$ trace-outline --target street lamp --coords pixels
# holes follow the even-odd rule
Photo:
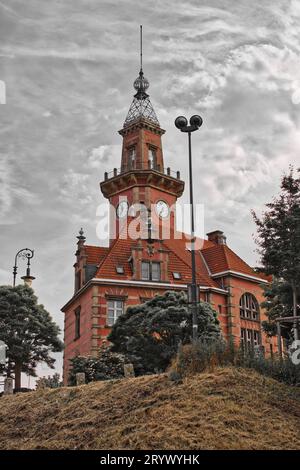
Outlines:
[[[16,282],[17,268],[18,270],[17,262],[18,258],[27,259],[27,265],[26,276],[23,276],[22,279],[35,279],[34,277],[30,275],[30,259],[32,259],[34,255],[34,250],[32,250],[28,248],[25,248],[18,251],[15,257],[15,263],[13,269],[13,287],[15,287]]]
[[[193,190],[192,167],[191,135],[191,133],[199,129],[203,122],[202,118],[198,115],[194,115],[190,118],[189,125],[186,117],[182,116],[177,117],[175,121],[175,126],[182,132],[188,133],[189,166],[189,178],[190,200],[191,233],[191,251],[192,273],[192,282],[190,288],[190,293],[192,308],[192,320],[193,328],[192,332],[193,342],[196,342],[198,335],[197,309],[198,297],[196,274],[195,242],[195,234],[194,213]]]

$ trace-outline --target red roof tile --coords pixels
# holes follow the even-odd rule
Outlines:
[[[197,245],[199,249],[196,253],[197,282],[203,286],[219,288],[219,283],[210,275],[229,270],[256,277],[259,279],[265,279],[265,276],[256,272],[226,245],[218,245],[213,242],[207,240],[197,239]],[[132,252],[132,247],[137,246],[137,241],[127,238],[123,240],[120,236],[114,242],[110,248],[104,247],[86,246],[88,258],[88,264],[97,264],[99,265],[95,278],[127,280],[132,279],[132,270],[129,262]],[[191,256],[189,248],[190,237],[183,233],[176,232],[171,234],[170,239],[162,241],[162,246],[169,251],[169,283],[184,284],[191,282]],[[115,267],[119,265],[124,267],[124,274],[118,274]],[[178,272],[182,275],[180,280],[174,280],[173,276],[173,272]],[[148,244],[146,240],[141,243],[144,247]]]
[[[86,251],[87,257],[87,264],[92,264],[99,265],[102,260],[110,248],[106,247],[100,247],[96,246],[84,245]]]
[[[263,279],[266,277],[256,272],[244,261],[237,255],[226,245],[215,245],[208,248],[203,249],[202,253],[207,264],[211,274],[214,274],[230,270],[233,271]]]

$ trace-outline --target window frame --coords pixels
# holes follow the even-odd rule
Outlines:
[[[111,297],[107,298],[106,311],[106,323],[108,327],[112,327],[116,322],[120,315],[124,314],[125,310],[125,302],[123,298]],[[112,323],[111,323],[109,315],[109,311],[112,311],[113,313]],[[122,304],[122,306],[117,306],[118,302]],[[112,307],[111,308],[110,303],[114,303]]]
[[[81,327],[81,306],[79,306],[74,310],[75,320],[75,331],[74,340],[76,340],[80,338],[81,334]]]
[[[240,318],[244,320],[258,322],[260,321],[260,311],[259,304],[256,298],[252,293],[248,292],[245,292],[240,298],[239,304],[240,314]]]
[[[157,159],[157,148],[151,145],[149,145],[148,148],[148,163],[149,169],[156,169]],[[151,153],[151,157],[150,159],[150,155]]]
[[[137,154],[136,149],[136,145],[132,145],[127,148],[127,157],[128,167],[134,169],[136,165],[136,158]]]
[[[141,280],[146,281],[160,282],[161,280],[161,262],[159,261],[154,261],[142,260],[141,263]],[[156,279],[153,278],[153,266],[157,266],[158,270],[158,275]],[[147,265],[148,267],[148,277],[144,277],[143,274],[143,264],[144,266]]]

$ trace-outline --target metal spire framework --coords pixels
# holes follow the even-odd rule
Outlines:
[[[134,121],[140,118],[144,118],[151,121],[155,124],[159,126],[159,122],[148,95],[146,91],[149,87],[149,82],[145,76],[144,77],[142,62],[142,24],[140,27],[140,70],[139,75],[135,81],[133,85],[136,93],[132,102],[126,118],[124,123],[124,127],[128,126]]]

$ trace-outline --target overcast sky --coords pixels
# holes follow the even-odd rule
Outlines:
[[[300,136],[299,110],[300,106],[300,0],[201,0],[187,1],[169,0],[148,2],[104,0],[0,0],[0,78],[7,86],[6,104],[0,104],[0,284],[7,284],[12,282],[11,272],[16,251],[26,246],[36,249],[32,272],[36,277],[34,288],[39,298],[62,328],[63,316],[59,309],[71,297],[73,290],[73,268],[76,236],[80,227],[85,229],[88,244],[96,244],[97,206],[104,201],[98,187],[105,171],[119,165],[121,153],[121,137],[116,133],[122,126],[132,99],[133,91],[132,84],[139,71],[139,24],[144,26],[144,72],[150,83],[149,93],[161,125],[167,132],[163,139],[165,164],[187,176],[187,153],[185,136],[173,127],[174,118],[179,114],[200,114],[204,121],[202,129],[193,135],[194,172],[196,177],[195,199],[205,205],[205,231],[221,229],[225,232],[229,246],[253,266],[257,261],[253,236],[255,229],[250,212],[251,208],[259,211],[278,192],[281,174],[292,164],[299,164]],[[24,275],[25,265],[20,261],[20,275]],[[186,190],[183,200],[189,199]]]

